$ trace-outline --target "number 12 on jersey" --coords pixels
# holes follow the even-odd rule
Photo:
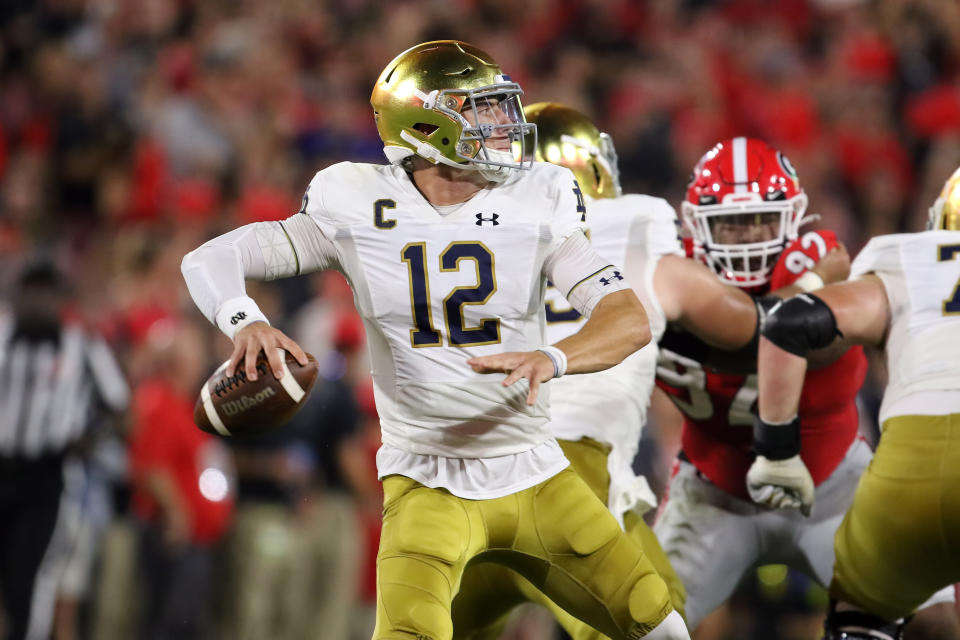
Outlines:
[[[440,254],[440,272],[461,271],[461,261],[470,261],[475,265],[476,283],[472,286],[456,286],[445,298],[442,305],[448,344],[455,347],[475,346],[500,343],[500,318],[482,318],[479,326],[467,327],[462,313],[464,305],[481,305],[487,302],[497,290],[494,255],[483,243],[475,241],[456,241],[450,243]],[[415,328],[410,330],[411,345],[416,348],[444,346],[441,334],[434,326],[428,272],[426,266],[427,254],[426,242],[416,242],[405,245],[401,251],[401,258],[408,268],[412,318]]]

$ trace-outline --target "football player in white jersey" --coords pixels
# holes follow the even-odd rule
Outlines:
[[[618,267],[598,256],[583,233],[584,205],[572,173],[558,166],[533,163],[523,148],[536,129],[524,121],[519,89],[484,51],[456,40],[419,44],[390,61],[375,85],[371,102],[390,166],[341,163],[319,172],[308,186],[301,212],[282,222],[250,224],[207,243],[184,258],[183,272],[198,307],[234,340],[235,348],[227,369],[242,365],[243,376],[254,377],[256,355],[263,349],[274,372],[280,372],[282,348],[303,359],[300,347],[271,326],[244,289],[243,278],[270,279],[329,268],[341,269],[352,286],[356,305],[366,326],[383,441],[376,460],[384,488],[384,519],[379,552],[376,640],[410,639],[447,640],[452,636],[450,608],[466,563],[479,556],[514,568],[568,610],[614,639],[689,639],[682,617],[672,608],[667,587],[641,549],[627,539],[616,520],[572,469],[547,427],[549,386],[541,383],[568,373],[585,373],[610,368],[650,340],[644,309]],[[588,319],[578,333],[547,347],[542,299],[549,278]]]
[[[669,587],[674,607],[682,611],[685,590],[652,532],[640,517],[657,502],[644,477],[635,476],[632,467],[653,388],[657,356],[657,344],[668,321],[676,322],[713,346],[732,350],[756,343],[759,308],[742,289],[724,284],[704,264],[684,258],[677,234],[677,218],[671,205],[661,198],[621,192],[616,153],[609,135],[601,133],[586,115],[558,103],[539,103],[525,108],[528,121],[537,124],[537,159],[571,168],[587,200],[589,238],[594,248],[608,260],[625,268],[623,273],[645,306],[653,335],[652,342],[611,369],[578,377],[564,378],[551,383],[551,429],[573,466],[644,550]],[[516,574],[498,565],[480,563],[469,566],[454,605],[454,638],[475,640],[499,637],[504,615],[520,602],[533,601],[548,607],[575,640],[603,637],[564,612]],[[576,332],[585,321],[556,288],[549,288],[546,297],[547,341],[556,342]]]
[[[902,637],[904,623],[932,593],[960,581],[960,556],[956,553],[960,532],[960,448],[960,168],[952,175],[932,209],[927,232],[889,235],[873,238],[853,262],[851,280],[792,298],[773,310],[765,324],[759,351],[759,405],[761,425],[787,449],[799,436],[797,409],[809,351],[832,344],[837,339],[885,347],[889,378],[880,412],[883,433],[871,464],[861,479],[854,500],[835,537],[836,561],[831,585],[832,607],[826,623],[826,639],[896,640]],[[808,471],[798,457],[771,462],[757,458],[766,481],[763,490],[784,501],[803,501],[809,508],[814,500]],[[938,639],[957,638],[957,626],[932,635]]]

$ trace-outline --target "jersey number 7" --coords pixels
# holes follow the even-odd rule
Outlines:
[[[478,327],[466,327],[463,312],[464,305],[481,305],[487,302],[497,289],[494,254],[480,241],[456,241],[451,243],[439,254],[441,272],[460,271],[462,261],[473,262],[476,274],[476,285],[455,287],[445,298],[442,304],[448,344],[455,347],[475,346],[500,343],[500,318],[482,318]],[[411,312],[415,328],[410,330],[411,343],[414,348],[443,346],[442,334],[434,327],[426,262],[426,242],[416,242],[405,245],[401,251],[401,260],[407,264],[411,299]]]
[[[943,301],[942,316],[960,314],[960,280],[958,280],[951,297]],[[952,245],[940,245],[938,248],[938,262],[950,261],[960,254],[960,244]]]

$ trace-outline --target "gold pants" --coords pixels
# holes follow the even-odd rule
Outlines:
[[[673,610],[667,587],[643,552],[625,535],[603,503],[573,470],[568,468],[534,487],[497,499],[469,500],[457,497],[442,489],[430,489],[404,476],[394,475],[384,479],[384,520],[377,562],[378,574],[377,622],[373,640],[452,640],[451,606],[468,561],[491,562],[515,570],[559,605],[616,640],[636,640],[657,626]]]
[[[870,466],[860,480],[853,503],[835,536],[836,561],[831,589],[832,597],[850,602],[875,614],[893,620],[910,614],[940,588],[960,581],[960,555],[957,551],[960,535],[960,413],[942,416],[897,416],[886,421],[881,439]]]
[[[568,634],[575,640],[599,640],[608,637],[572,616],[546,596],[527,580],[513,571],[493,563],[474,561],[468,566],[453,606],[454,636],[457,640],[494,640],[499,637],[510,611],[521,603],[534,602],[549,609]],[[602,502],[606,505],[610,480],[607,468],[608,445],[586,438],[578,441],[559,441],[572,467],[584,480]],[[637,514],[628,511],[624,518],[627,536],[641,549],[667,585],[672,605],[682,616],[685,600],[685,590],[653,532]]]

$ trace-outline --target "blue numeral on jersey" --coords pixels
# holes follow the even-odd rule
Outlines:
[[[440,255],[440,271],[445,272],[461,271],[461,261],[468,260],[474,263],[476,278],[476,285],[455,287],[443,301],[444,317],[449,345],[458,347],[500,343],[500,318],[483,318],[477,327],[466,327],[462,309],[466,305],[480,305],[486,303],[497,290],[493,253],[481,242],[451,242]],[[406,244],[401,253],[402,260],[408,264],[412,315],[416,328],[410,331],[412,346],[417,347],[429,347],[442,346],[441,334],[433,327],[430,300],[429,279],[425,268],[426,260],[426,247],[424,242]]]
[[[298,213],[304,214],[306,213],[309,200],[308,194],[309,192],[309,186],[308,186],[302,198],[301,207]]]
[[[582,191],[577,180],[574,180],[574,187],[573,191],[577,199],[577,204],[576,211],[581,214],[581,222],[585,222],[586,216],[586,207],[584,203],[583,198]]]
[[[416,347],[442,346],[442,340],[439,332],[434,329],[432,323],[432,312],[430,306],[429,284],[425,268],[426,253],[425,242],[407,244],[401,251],[402,260],[408,265],[412,315],[416,329],[410,329],[411,344]]]
[[[960,279],[955,286],[951,297],[943,301],[942,315],[949,315],[960,314]],[[951,261],[960,254],[960,244],[952,245],[940,245],[938,248],[938,262]]]
[[[460,271],[462,260],[472,260],[476,265],[476,285],[456,287],[444,300],[444,313],[450,346],[459,346],[495,344],[500,342],[500,320],[496,318],[483,318],[478,327],[464,327],[463,309],[464,305],[480,305],[486,303],[497,289],[493,254],[482,242],[454,242],[449,245],[440,256],[441,272]]]
[[[545,305],[546,322],[551,323],[569,322],[578,321],[582,316],[577,310],[572,308],[562,311],[558,311],[554,310],[552,303],[548,301]]]
[[[558,310],[554,308],[552,301],[545,301],[545,318],[547,323],[573,322],[579,320],[582,316],[577,310],[571,307],[565,310]],[[552,282],[547,282],[548,287],[553,287]]]

